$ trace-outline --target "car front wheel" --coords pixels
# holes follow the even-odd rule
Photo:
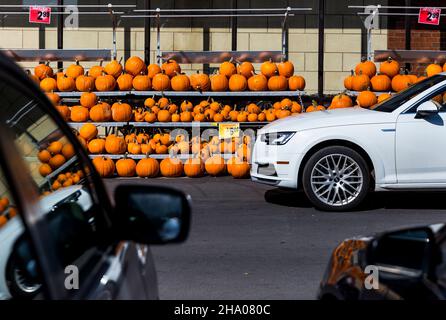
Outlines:
[[[359,153],[347,147],[341,146],[332,146],[321,149],[311,156],[304,168],[302,180],[304,191],[311,202],[319,209],[329,211],[341,211],[350,210],[358,206],[364,199],[368,192],[370,184],[370,172],[367,163]]]

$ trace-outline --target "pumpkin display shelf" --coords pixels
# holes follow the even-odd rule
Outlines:
[[[305,91],[239,91],[235,92],[227,91],[222,92],[210,91],[202,91],[204,92],[196,91],[137,91],[134,90],[130,91],[93,91],[99,97],[122,97],[131,98],[132,96],[139,97],[150,97],[154,96],[161,97],[161,96],[168,97],[182,97],[186,98],[193,97],[269,97],[297,97],[307,95]],[[83,92],[74,91],[72,92],[55,92],[62,98],[75,98],[80,97]]]
[[[352,91],[349,90],[345,91],[346,94],[352,96],[357,96],[361,93],[358,91]],[[397,92],[383,92],[371,91],[377,96],[379,96],[383,94],[394,94]]]
[[[208,128],[213,128],[218,127],[218,123],[229,124],[238,124],[242,127],[263,127],[270,122],[233,122],[229,121],[219,122],[203,122],[193,121],[191,122],[156,122],[152,123],[142,122],[68,122],[69,126],[73,128],[77,129],[81,127],[87,123],[91,123],[99,127],[123,127],[127,126],[140,127],[165,128],[189,128],[193,127]]]
[[[63,172],[72,165],[74,164],[78,157],[74,156],[68,160],[61,166],[46,176],[45,177],[41,185],[42,186],[46,184],[51,183],[51,180],[56,177],[61,173]]]
[[[137,160],[145,159],[148,155],[140,154],[130,154],[126,153],[128,154],[89,154],[90,159],[91,158],[104,157],[109,158],[113,160],[118,160],[125,157]],[[177,158],[183,161],[184,161],[190,158],[194,158],[197,156],[193,154],[179,154],[175,155],[167,154],[149,154],[148,157],[151,158],[155,159],[160,160],[167,158]],[[234,153],[229,153],[225,154],[218,154],[226,160],[230,159],[230,158],[234,157]]]

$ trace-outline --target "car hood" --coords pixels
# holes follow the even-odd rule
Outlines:
[[[378,123],[395,123],[395,118],[393,114],[389,113],[374,111],[358,107],[354,107],[352,108],[337,109],[298,114],[277,120],[263,127],[258,133],[286,131],[290,130],[295,131],[309,130],[319,128],[340,126],[353,125],[375,124]]]

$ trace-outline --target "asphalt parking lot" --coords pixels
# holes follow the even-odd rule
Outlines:
[[[191,233],[188,241],[184,244],[152,248],[157,270],[161,299],[314,299],[318,285],[332,250],[343,239],[356,235],[365,235],[398,227],[442,222],[446,222],[446,193],[381,193],[370,196],[364,208],[357,212],[335,213],[321,212],[314,209],[301,193],[280,190],[273,187],[255,184],[248,180],[235,180],[230,177],[206,177],[197,179],[182,178],[170,179],[134,179],[138,183],[172,186],[190,194],[193,200],[193,216]],[[111,190],[124,179],[105,180],[107,187]]]

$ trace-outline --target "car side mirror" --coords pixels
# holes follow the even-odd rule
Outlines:
[[[119,185],[115,191],[115,215],[114,228],[120,240],[129,240],[145,244],[154,244],[177,243],[182,242],[187,239],[190,224],[191,212],[190,197],[180,191],[169,188],[157,186],[129,185]]]
[[[424,102],[418,106],[416,114],[416,118],[423,118],[434,114],[438,114],[439,110],[441,107],[437,102],[433,100],[429,100]]]
[[[367,249],[367,264],[376,266],[379,270],[398,277],[419,278],[423,276],[427,276],[431,279],[435,277],[435,267],[441,262],[441,253],[436,241],[433,231],[427,227],[421,227],[385,233],[379,236],[370,243]]]

